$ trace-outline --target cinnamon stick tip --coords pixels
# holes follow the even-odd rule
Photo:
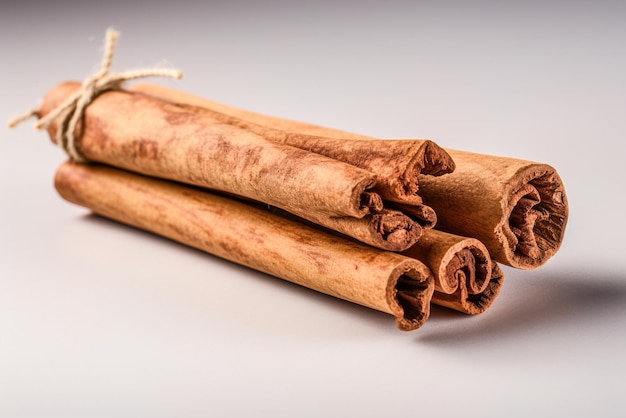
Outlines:
[[[423,166],[421,173],[425,175],[439,176],[453,172],[456,168],[456,165],[449,153],[435,142],[431,140],[425,140],[422,146]]]
[[[431,266],[435,271],[435,287],[437,291],[447,294],[453,294],[461,287],[465,293],[477,294],[485,290],[491,277],[493,263],[487,249],[483,243],[477,239],[456,236],[438,231],[435,236],[440,238],[432,244],[436,249],[439,242],[444,243],[456,240],[453,244],[444,244],[449,246],[438,263],[438,268]]]
[[[434,284],[432,272],[424,265],[421,262],[407,258],[406,262],[396,268],[389,283],[387,295],[389,305],[396,319],[396,324],[399,330],[404,331],[409,331],[414,330],[422,326],[430,314],[430,303],[434,290]]]
[[[493,303],[499,294],[503,284],[504,278],[504,274],[500,267],[494,261],[491,273],[491,277],[485,289],[481,292],[473,295],[469,295],[464,305],[464,312],[471,315],[477,315],[486,311]]]
[[[557,172],[551,165],[536,163],[521,168],[513,177],[516,181],[509,184],[511,199],[503,203],[510,215],[507,222],[499,227],[506,242],[503,242],[504,254],[498,257],[500,261],[513,267],[527,270],[534,269],[543,265],[556,253],[562,244],[569,214],[569,208],[564,184]]]
[[[461,287],[452,295],[444,294],[436,291],[433,296],[433,303],[450,308],[469,315],[477,315],[486,311],[493,303],[497,297],[502,287],[504,279],[504,275],[497,263],[493,262],[489,281],[486,287],[482,292],[475,294],[469,294]]]
[[[400,252],[409,248],[415,244],[421,236],[423,232],[421,225],[403,213],[395,210],[384,209],[380,212],[372,215],[372,221],[369,226],[370,230],[371,238],[379,248],[394,252]]]

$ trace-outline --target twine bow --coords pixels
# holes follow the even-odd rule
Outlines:
[[[106,33],[105,51],[101,67],[99,71],[85,80],[80,90],[73,94],[57,107],[35,123],[35,128],[39,130],[47,128],[57,117],[61,117],[56,135],[56,142],[64,150],[71,160],[84,163],[85,159],[78,151],[76,141],[76,130],[78,123],[83,117],[86,107],[100,94],[106,91],[120,89],[123,82],[135,79],[149,77],[165,77],[177,79],[183,78],[180,70],[154,68],[133,70],[120,73],[110,73],[116,42],[119,35],[114,29],[108,29]],[[35,109],[13,119],[9,123],[9,127],[14,127],[28,119],[34,116],[40,117],[39,112]]]

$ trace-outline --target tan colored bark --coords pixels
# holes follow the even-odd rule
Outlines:
[[[179,184],[130,173],[104,166],[89,164],[64,163],[57,171],[55,185],[61,196],[71,202],[88,208],[101,215],[169,238],[217,256],[333,296],[388,313],[395,317],[399,330],[411,330],[420,327],[429,315],[429,304],[433,289],[432,275],[429,269],[419,261],[394,253],[383,251],[294,222],[245,203]]]
[[[502,284],[502,273],[491,259],[487,248],[477,239],[463,237],[435,230],[428,230],[413,247],[401,253],[420,261],[429,267],[433,273],[435,284],[435,291],[432,302],[470,314],[482,313],[492,302],[497,295]],[[493,271],[497,272],[496,277],[491,278]]]
[[[476,238],[484,243],[494,259],[501,263],[519,268],[530,269],[540,266],[556,253],[562,242],[568,216],[568,205],[563,183],[555,169],[549,165],[523,160],[446,149],[456,165],[454,172],[440,177],[419,175],[420,193],[424,204],[433,208],[437,215],[437,228],[459,235]],[[144,84],[135,86],[133,90],[175,101],[195,103],[230,116],[246,120],[252,123],[294,133],[340,139],[381,141],[370,137],[288,120],[257,114],[198,98],[163,87]]]
[[[323,128],[308,125],[276,118],[270,118],[226,106],[172,89],[156,85],[143,84],[132,86],[132,90],[175,103],[204,107],[215,118],[231,125],[242,127],[258,134],[267,139],[317,153],[367,170],[377,175],[378,180],[374,188],[385,200],[416,206],[424,206],[419,193],[418,179],[422,176],[439,176],[453,171],[455,165],[449,155],[434,142],[427,140],[371,140],[367,142],[351,134],[332,136],[326,136]],[[424,226],[431,225],[435,223],[434,212],[426,208],[419,212],[427,216],[419,222]]]
[[[107,164],[142,174],[169,179],[230,193],[273,205],[313,222],[351,236],[371,245],[394,251],[406,249],[418,239],[423,227],[398,211],[388,211],[381,208],[382,200],[370,189],[376,184],[376,176],[364,170],[308,151],[269,141],[254,133],[216,120],[203,109],[190,106],[180,106],[140,94],[117,90],[101,94],[87,107],[78,141],[78,150],[88,160]],[[50,90],[40,108],[40,116],[44,116],[81,87],[78,83],[64,83]],[[58,120],[48,128],[51,137],[55,138]]]

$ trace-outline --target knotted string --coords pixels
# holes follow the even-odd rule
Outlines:
[[[61,104],[35,123],[35,128],[40,130],[48,127],[56,118],[60,117],[59,125],[56,134],[56,142],[64,150],[71,160],[78,162],[84,162],[85,158],[81,156],[77,148],[76,139],[76,130],[78,123],[83,117],[86,107],[100,94],[106,91],[120,89],[123,82],[135,79],[149,77],[166,77],[178,79],[182,78],[182,72],[177,70],[156,68],[135,70],[119,73],[110,73],[115,46],[119,34],[112,29],[108,29],[106,35],[105,52],[100,70],[95,74],[89,77],[84,81],[80,90],[70,96]],[[33,116],[40,116],[38,110],[34,109],[9,121],[9,127],[14,127]]]

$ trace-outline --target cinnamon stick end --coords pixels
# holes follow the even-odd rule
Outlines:
[[[79,90],[81,85],[79,82],[73,81],[66,81],[55,86],[47,92],[40,104],[37,113],[40,119],[44,117],[55,109],[60,105],[72,94]],[[53,143],[56,143],[57,123],[53,122],[48,125],[46,129]]]
[[[421,170],[421,175],[439,176],[453,172],[457,168],[454,161],[447,151],[431,140],[425,140],[422,146],[422,154],[423,166]]]
[[[511,195],[510,201],[502,203],[507,206],[510,214],[508,222],[500,227],[500,235],[505,253],[497,257],[499,261],[513,267],[527,270],[536,268],[546,263],[559,249],[563,240],[569,212],[567,199],[563,182],[553,167],[543,164],[536,164],[524,168],[517,173],[516,177],[521,185],[511,185],[518,188]]]
[[[398,252],[406,250],[416,243],[422,234],[423,228],[409,217],[399,211],[384,209],[379,213],[372,215],[372,221],[370,225],[371,239],[373,240],[372,245],[388,251]]]
[[[450,308],[469,315],[476,315],[485,312],[491,306],[498,295],[503,285],[504,275],[497,263],[493,263],[489,282],[486,287],[482,292],[474,294],[468,294],[467,290],[464,285],[460,286],[454,294],[446,294],[436,291],[433,293],[433,303]]]
[[[389,304],[396,319],[396,326],[402,331],[409,331],[414,330],[422,326],[430,314],[430,303],[434,290],[433,276],[429,269],[418,261],[407,259],[407,263],[399,267],[394,273],[395,279],[390,280],[390,285],[388,289],[388,294]]]

